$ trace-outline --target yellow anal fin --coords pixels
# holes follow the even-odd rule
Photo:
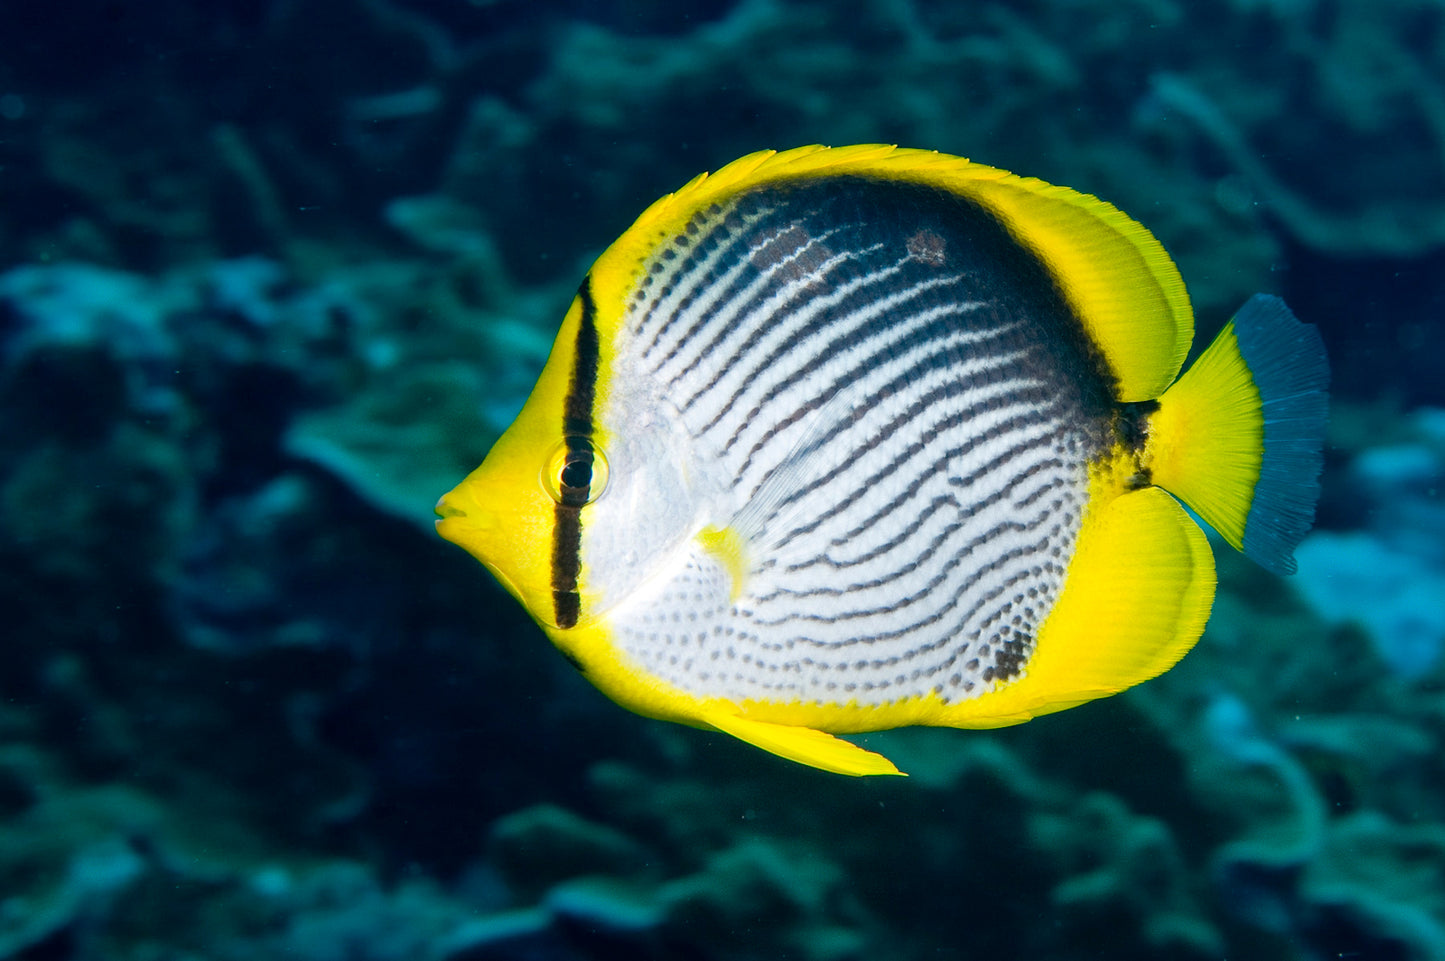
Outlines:
[[[1130,492],[1111,501],[1087,518],[1059,600],[1040,632],[1024,677],[993,692],[946,709],[938,722],[961,727],[993,727],[1019,723],[1041,714],[1058,711],[1123,690],[1168,670],[1196,643],[1207,621],[1214,593],[1215,571],[1212,554],[1203,532],[1171,496],[1157,487]]]
[[[834,773],[852,776],[887,775],[903,775],[892,762],[882,755],[864,749],[850,742],[815,729],[758,721],[720,712],[706,712],[701,719],[707,724],[754,746],[789,760]]]

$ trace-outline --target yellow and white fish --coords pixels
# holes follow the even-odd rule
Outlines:
[[[1293,570],[1292,550],[1313,521],[1326,411],[1327,364],[1320,336],[1273,297],[1253,297],[1187,372],[1178,376],[1194,335],[1191,307],[1175,265],[1146,228],[1097,198],[936,152],[868,145],[753,153],[657,201],[597,261],[582,283],[530,400],[481,466],[437,504],[439,534],[472,552],[528,610],[554,643],[603,693],[640,714],[724,732],[791,760],[848,775],[899,773],[888,759],[832,735],[907,726],[1001,727],[1117,692],[1170,669],[1201,636],[1216,588],[1212,549],[1180,500],[1234,546],[1276,573]]]

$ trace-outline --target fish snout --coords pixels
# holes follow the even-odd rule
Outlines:
[[[498,526],[497,512],[483,507],[459,490],[455,489],[440,497],[434,507],[436,531],[444,538],[470,550],[469,542],[473,542],[478,535],[485,536],[496,533]]]

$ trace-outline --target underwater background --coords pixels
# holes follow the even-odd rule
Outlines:
[[[1445,226],[1445,5],[1436,0],[1058,0],[1054,2],[510,0],[5,0],[0,6],[0,959],[499,961],[618,959],[1445,959]],[[481,459],[523,402],[586,266],[654,198],[755,148],[873,141],[934,148],[1101,195],[1150,227],[1181,265],[1203,344],[1252,292],[1276,292],[1323,333],[1333,364],[1332,417],[1319,519],[1289,580],[1218,551],[1221,589],[1206,636],[1176,670],[1120,696],[999,732],[910,730],[860,737],[913,773],[909,779],[849,779],[798,767],[731,739],[629,715],[585,683],[480,565],[432,532],[432,504]]]

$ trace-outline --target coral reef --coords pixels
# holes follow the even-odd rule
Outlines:
[[[1299,584],[1304,596],[1323,620],[1334,625],[1351,624],[1364,628],[1385,666],[1405,678],[1423,678],[1435,668],[1445,643],[1445,606],[1439,602],[1445,587],[1445,508],[1439,493],[1445,483],[1445,410],[1426,408],[1401,421],[1400,437],[1393,444],[1370,447],[1352,460],[1341,476],[1369,523],[1364,530],[1318,532],[1301,545],[1299,556],[1306,575]]]

